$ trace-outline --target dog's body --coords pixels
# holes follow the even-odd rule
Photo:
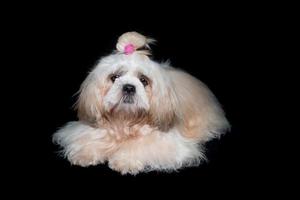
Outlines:
[[[77,106],[79,122],[70,122],[54,135],[54,141],[64,147],[64,155],[74,164],[85,166],[94,165],[108,161],[110,167],[122,173],[128,173],[135,174],[141,171],[156,170],[174,170],[186,166],[196,165],[204,156],[201,150],[201,144],[223,133],[229,126],[223,112],[214,96],[203,83],[186,73],[175,69],[166,64],[157,63],[149,59],[146,51],[138,51],[138,48],[147,46],[150,40],[134,32],[130,32],[121,36],[117,45],[118,52],[103,58],[86,79],[82,85]]]

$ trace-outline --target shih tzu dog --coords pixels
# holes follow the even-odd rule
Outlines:
[[[204,158],[202,145],[211,139],[219,136],[230,127],[216,98],[204,84],[192,76],[183,71],[173,68],[167,63],[158,63],[150,59],[149,44],[154,41],[136,32],[127,32],[120,37],[116,46],[117,51],[108,56],[102,58],[93,70],[89,74],[81,86],[80,93],[76,107],[78,111],[79,121],[70,122],[54,134],[53,141],[61,146],[63,154],[72,164],[82,166],[96,165],[107,161],[110,168],[124,174],[135,174],[155,170],[175,170],[183,167],[198,165]]]

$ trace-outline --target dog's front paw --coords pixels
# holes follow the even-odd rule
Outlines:
[[[113,160],[109,160],[109,167],[114,170],[119,172],[124,175],[125,174],[130,174],[135,175],[142,171],[144,168],[144,164],[141,162],[137,160],[133,160],[119,159],[111,159]]]
[[[104,162],[105,161],[102,157],[98,156],[95,152],[86,150],[81,150],[68,158],[72,165],[78,165],[84,167],[90,166],[92,165],[96,165]]]

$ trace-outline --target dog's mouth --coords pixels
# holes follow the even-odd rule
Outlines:
[[[123,99],[122,102],[126,104],[133,104],[134,103],[134,99],[132,95],[125,95],[124,97],[123,95]]]

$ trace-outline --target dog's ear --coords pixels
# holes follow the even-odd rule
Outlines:
[[[176,101],[174,101],[175,105],[175,111],[177,119],[177,123],[176,124],[181,131],[182,135],[188,138],[198,139],[202,141],[205,141],[218,136],[223,133],[225,129],[229,128],[229,124],[225,117],[222,109],[215,97],[205,85],[201,82],[195,78],[188,74],[182,71],[169,68],[167,71],[168,75],[171,79],[171,83]]]
[[[171,85],[170,79],[168,77],[164,68],[160,68],[162,69],[156,72],[153,72],[155,76],[152,86],[152,93],[150,103],[150,109],[151,123],[162,131],[166,131],[171,127],[174,125],[176,118],[176,104],[177,106],[175,94]]]
[[[79,93],[79,97],[75,107],[78,111],[78,116],[79,120],[85,121],[93,124],[99,121],[101,117],[101,106],[102,102],[101,91],[101,85],[99,81],[97,81],[96,75],[92,73],[91,72],[82,84]]]

